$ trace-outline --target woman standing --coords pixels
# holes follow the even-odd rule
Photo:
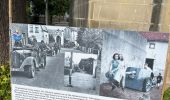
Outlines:
[[[113,58],[111,62],[110,61],[111,69],[110,69],[112,76],[112,91],[116,86],[119,87],[119,83],[121,79],[120,76],[120,70],[119,72],[120,68],[120,65],[119,67],[120,62],[119,61],[120,58],[118,53],[115,53],[113,56]]]
[[[120,68],[121,74],[121,78],[120,85],[123,91],[124,91],[125,85],[126,72],[126,68],[123,55],[121,54],[119,55],[120,59],[120,64],[121,70]]]

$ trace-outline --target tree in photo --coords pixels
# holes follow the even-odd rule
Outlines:
[[[98,30],[96,29],[89,29],[85,31],[85,34],[83,34],[82,39],[85,44],[86,42],[85,47],[88,48],[94,48],[95,46],[96,50],[102,43],[101,44],[102,40],[102,37]]]
[[[77,40],[76,40],[79,45],[81,46],[85,46],[85,44],[83,40],[83,35],[85,31],[85,28],[80,28],[78,31]]]

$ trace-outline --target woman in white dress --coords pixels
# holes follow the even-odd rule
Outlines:
[[[119,54],[120,60],[120,70],[121,76],[120,85],[123,91],[124,91],[125,85],[126,72],[126,68],[123,56],[122,54]]]

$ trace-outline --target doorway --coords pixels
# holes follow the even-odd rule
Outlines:
[[[61,37],[59,36],[56,37],[56,42],[61,45]]]
[[[146,58],[145,64],[146,63],[147,63],[149,68],[151,68],[153,71],[154,59]]]

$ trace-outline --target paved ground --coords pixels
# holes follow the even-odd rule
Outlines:
[[[117,88],[112,91],[111,89],[111,85],[107,83],[105,83],[101,86],[100,95],[110,97],[114,97],[123,99],[134,100],[139,100],[140,96],[141,98],[143,94],[145,94],[149,96],[150,96],[150,100],[160,100],[161,95],[161,91],[162,87],[159,88],[159,89],[155,87],[150,90],[152,91],[146,92],[141,92],[139,91],[126,88],[125,91],[123,91],[119,88]]]
[[[51,56],[53,57],[47,56],[47,65],[45,69],[39,69],[41,70],[37,72],[34,78],[31,79],[27,78],[25,74],[21,72],[16,72],[12,74],[12,83],[23,85],[33,86],[46,88],[59,89],[60,89],[62,85],[63,87],[64,82],[64,78],[63,80],[64,74],[64,54],[59,54],[56,56]]]
[[[72,74],[72,86],[74,87],[68,87],[69,81],[69,76],[67,75],[64,76],[64,81],[65,87],[62,89],[75,92],[84,93],[93,94],[97,94],[98,92],[96,90],[96,78],[93,78],[93,76],[85,73],[83,73],[76,72]]]
[[[94,89],[95,85],[95,78],[93,78],[93,76],[89,74],[76,72],[72,74],[72,85],[79,88],[88,89]],[[64,84],[67,85],[69,84],[69,80],[68,82],[69,79],[69,76],[67,75],[65,75],[64,78]]]
[[[138,100],[139,97],[143,97],[141,96],[145,93],[144,92],[140,92],[135,90],[127,89],[125,91],[126,97],[130,100]],[[156,88],[151,88],[153,89],[149,92],[148,92],[144,94],[150,95],[150,99],[153,100],[160,100],[161,94],[161,90],[162,88],[159,89],[155,87]]]

